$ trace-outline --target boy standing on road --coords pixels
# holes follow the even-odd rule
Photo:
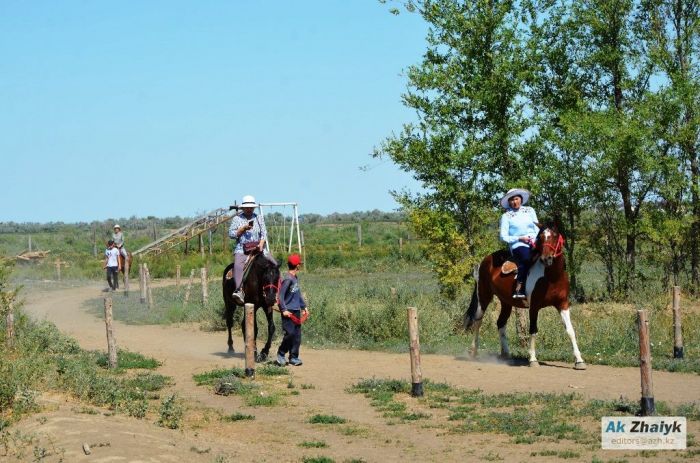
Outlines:
[[[288,266],[289,270],[282,283],[279,292],[279,305],[282,317],[282,325],[284,336],[277,355],[277,364],[282,366],[286,364],[285,356],[289,351],[289,363],[294,366],[302,365],[302,361],[299,357],[299,351],[301,343],[301,325],[308,315],[308,311],[299,286],[297,274],[302,264],[301,257],[297,254],[291,254],[288,259]]]
[[[105,261],[103,267],[106,271],[107,280],[109,287],[104,290],[104,292],[115,291],[118,287],[118,273],[121,269],[119,261],[119,250],[116,248],[113,240],[109,240],[107,244],[107,248],[105,251]]]

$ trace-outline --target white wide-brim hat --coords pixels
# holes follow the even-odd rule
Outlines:
[[[253,195],[247,195],[242,198],[241,206],[240,204],[241,209],[242,208],[249,207],[257,207],[258,205]]]
[[[116,224],[113,226],[113,229],[121,229],[120,225]]]
[[[500,201],[501,206],[505,209],[507,209],[510,207],[508,203],[509,199],[515,196],[522,196],[522,201],[521,206],[527,203],[529,199],[530,195],[530,191],[523,189],[515,188],[509,190],[503,197]]]

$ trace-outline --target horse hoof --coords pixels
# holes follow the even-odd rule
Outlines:
[[[576,362],[574,366],[574,369],[577,370],[586,370],[587,368],[587,366],[585,362]]]
[[[231,353],[235,353],[235,348],[234,350],[233,346],[229,346],[228,351],[228,353],[233,354]]]
[[[257,363],[261,363],[266,361],[268,357],[268,354],[263,353],[256,355],[256,361]]]
[[[499,360],[505,361],[509,361],[511,358],[510,354],[504,354],[502,353],[498,355]]]
[[[540,366],[538,361],[534,360],[535,361],[530,361],[529,364],[530,367],[538,367]]]

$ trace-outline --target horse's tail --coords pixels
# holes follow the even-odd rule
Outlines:
[[[464,326],[465,330],[469,330],[473,324],[476,320],[477,314],[480,304],[478,298],[479,271],[479,267],[477,266],[474,272],[474,288],[471,299],[470,304],[464,316]]]

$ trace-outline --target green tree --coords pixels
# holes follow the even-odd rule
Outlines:
[[[679,186],[677,182],[663,182],[669,185],[662,194],[677,230],[685,228],[686,243],[690,249],[691,290],[700,292],[700,245],[697,238],[700,234],[700,159],[698,151],[700,140],[700,2],[696,0],[644,0],[645,11],[643,29],[650,56],[653,62],[667,78],[668,84],[661,90],[668,104],[663,108],[664,114],[673,114],[676,118],[664,127],[668,129],[659,136],[674,155],[678,165],[674,178],[680,177],[686,181]],[[690,205],[691,217],[686,217],[684,203],[688,197]],[[674,263],[681,260],[679,251],[675,256]],[[676,279],[680,268],[675,268],[674,272]],[[684,227],[684,222],[689,222],[689,227]]]
[[[408,9],[419,13],[430,26],[427,38],[428,46],[421,63],[408,68],[408,91],[403,96],[404,104],[417,112],[419,122],[405,125],[401,133],[390,137],[374,152],[374,157],[387,156],[424,186],[421,192],[393,192],[396,198],[408,212],[409,219],[418,233],[430,243],[427,257],[432,262],[444,291],[453,292],[459,288],[485,250],[492,249],[495,239],[496,213],[493,200],[508,186],[531,186],[522,182],[524,174],[521,162],[527,125],[524,110],[523,88],[528,68],[520,29],[523,25],[521,13],[512,1],[494,0],[459,1],[453,0],[422,0],[405,3]]]

